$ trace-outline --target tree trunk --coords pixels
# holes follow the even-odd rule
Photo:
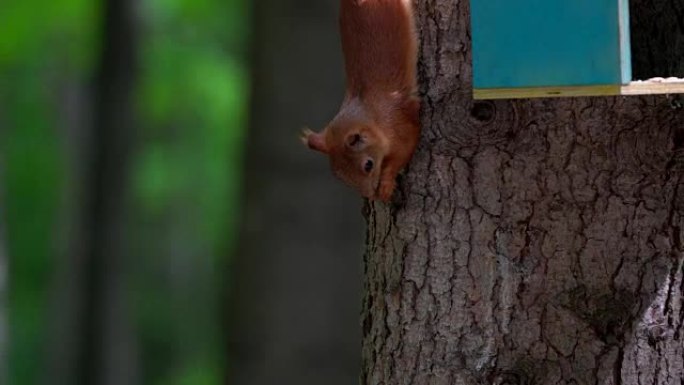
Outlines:
[[[346,385],[357,381],[359,366],[358,347],[360,340],[357,324],[360,293],[360,264],[357,256],[362,244],[363,222],[359,200],[355,193],[334,179],[325,158],[305,148],[298,140],[299,131],[305,124],[320,128],[335,114],[344,93],[342,61],[336,19],[339,0],[266,0],[254,7],[252,72],[253,92],[245,174],[245,200],[240,242],[233,269],[230,338],[231,385],[289,384],[304,385]]]
[[[125,240],[126,220],[125,211],[128,188],[128,169],[134,131],[133,94],[136,74],[137,42],[135,4],[132,0],[108,0],[103,3],[102,45],[96,69],[92,123],[92,129],[85,159],[89,160],[84,179],[85,189],[82,228],[78,234],[83,238],[83,245],[75,245],[77,251],[83,252],[83,309],[80,313],[83,317],[83,341],[78,362],[79,368],[78,385],[103,385],[136,384],[138,371],[135,365],[135,353],[131,318],[126,303],[125,270]]]
[[[85,174],[92,166],[91,140],[92,124],[85,118],[90,116],[92,93],[84,82],[69,78],[62,85],[54,103],[59,106],[63,138],[61,152],[65,155],[64,168],[63,199],[57,216],[58,220],[54,264],[53,278],[50,289],[50,321],[47,325],[47,366],[43,374],[43,383],[54,385],[69,385],[77,383],[79,360],[84,343],[83,334],[86,291],[84,287],[85,283],[85,265],[84,250],[85,236],[93,229],[87,229],[83,222],[86,215],[83,203],[90,190],[85,182]]]
[[[460,0],[418,2],[417,15],[421,37],[422,141],[400,186],[402,198],[389,205],[374,203],[369,206],[363,313],[363,384],[635,384],[681,385],[684,377],[684,285],[682,264],[684,243],[684,113],[678,103],[667,97],[617,97],[474,102],[471,97],[469,2]],[[655,68],[681,72],[661,75],[683,75],[682,5],[674,0],[632,1],[635,66],[638,74]],[[666,53],[655,51],[651,44],[670,47]]]

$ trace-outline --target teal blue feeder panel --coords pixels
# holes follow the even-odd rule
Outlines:
[[[472,43],[474,88],[515,88],[609,85],[628,84],[631,80],[631,60],[630,56],[628,0],[471,0]]]

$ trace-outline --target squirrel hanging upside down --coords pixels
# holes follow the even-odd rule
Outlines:
[[[365,198],[389,201],[395,188],[395,179],[400,170],[410,161],[420,135],[419,116],[420,103],[417,95],[416,77],[417,43],[411,0],[341,0],[340,29],[347,81],[345,97],[338,113],[322,132],[318,134],[305,129],[301,138],[308,147],[328,155],[333,173],[344,182],[358,190]]]

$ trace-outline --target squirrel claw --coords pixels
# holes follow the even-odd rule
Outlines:
[[[313,134],[313,131],[307,128],[303,128],[300,133],[299,136],[299,138],[304,145],[308,146],[308,142],[309,136]]]

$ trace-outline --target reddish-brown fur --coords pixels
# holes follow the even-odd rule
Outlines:
[[[390,200],[395,187],[395,179],[400,170],[410,161],[419,137],[419,101],[416,95],[416,76],[417,46],[411,0],[341,0],[340,30],[347,78],[346,92],[340,111],[320,134],[305,130],[303,139],[309,147],[329,155],[331,167],[335,175],[356,189],[364,196],[371,199]]]

